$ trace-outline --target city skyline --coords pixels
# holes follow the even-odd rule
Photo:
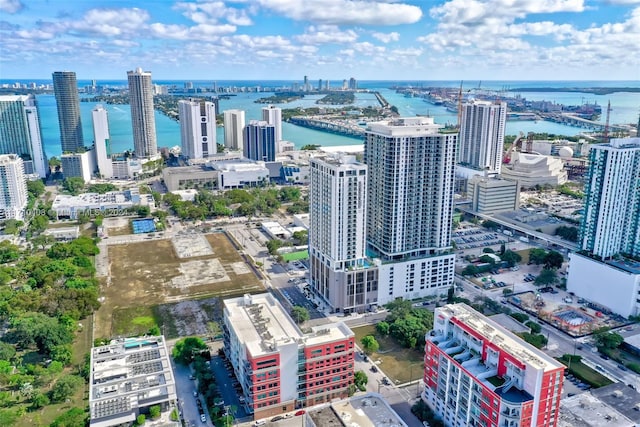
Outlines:
[[[636,0],[523,0],[507,4],[501,0],[454,0],[427,2],[404,0],[397,2],[366,0],[330,0],[318,1],[284,0],[172,2],[133,1],[107,2],[80,1],[54,6],[43,0],[5,0],[0,2],[0,43],[3,78],[44,78],[55,69],[72,69],[89,79],[114,79],[133,62],[153,71],[156,79],[259,79],[266,75],[286,79],[297,79],[303,75],[335,81],[354,76],[360,80],[506,79],[574,80],[578,69],[581,79],[609,79],[632,80],[640,78],[640,62],[632,52],[640,35],[640,2]]]

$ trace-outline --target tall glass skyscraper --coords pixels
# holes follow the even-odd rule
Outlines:
[[[59,71],[52,74],[54,90],[56,100],[60,131],[62,152],[76,152],[84,147],[79,99],[77,81],[75,72],[67,71]]]
[[[133,71],[128,71],[129,94],[133,129],[134,149],[137,157],[142,158],[153,156],[157,153],[157,146],[152,83],[151,72],[143,71],[140,67]]]
[[[507,107],[506,103],[495,103],[484,101],[473,101],[462,106],[462,114],[460,127],[459,162],[463,165],[492,174],[500,174],[501,170],[504,142]]]
[[[585,187],[585,198],[584,213],[581,225],[579,242],[582,249],[602,258],[608,258],[621,253],[636,257],[640,256],[640,138],[612,139],[608,144],[593,144],[590,149],[590,165]]]
[[[276,148],[275,133],[275,126],[263,121],[252,120],[243,130],[244,152],[244,157],[252,160],[270,162],[275,161]]]
[[[37,174],[44,179],[48,174],[48,163],[43,148],[40,123],[35,95],[6,95],[0,96],[0,154],[16,154],[23,159],[26,174]]]

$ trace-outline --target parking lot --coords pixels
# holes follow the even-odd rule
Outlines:
[[[230,363],[222,356],[214,356],[211,360],[211,368],[213,372],[223,400],[220,404],[221,407],[235,409],[234,417],[238,419],[246,417],[249,413],[245,405],[242,388],[236,378]]]
[[[497,245],[508,242],[508,237],[499,233],[491,231],[478,227],[461,227],[461,228],[453,232],[453,239],[458,249],[464,250],[466,249],[483,248],[488,246]]]

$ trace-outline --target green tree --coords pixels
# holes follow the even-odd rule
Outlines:
[[[373,335],[367,335],[362,338],[360,342],[363,348],[363,350],[366,354],[370,354],[378,351],[379,347],[379,344]]]
[[[307,245],[308,243],[308,231],[306,230],[303,230],[299,231],[295,231],[292,236],[294,240],[296,240],[297,245]]]
[[[496,262],[494,258],[488,255],[483,255],[479,257],[479,260],[483,262],[483,263],[494,264]]]
[[[308,311],[305,307],[297,305],[293,306],[293,307],[291,311],[291,316],[294,321],[298,324],[302,324],[310,319],[310,316]]]
[[[136,420],[136,424],[139,426],[141,426],[145,424],[146,420],[146,418],[144,414],[141,414],[137,416]]]
[[[78,388],[83,384],[83,380],[79,376],[69,374],[61,377],[58,380],[54,385],[50,393],[50,397],[51,401],[57,403],[62,402],[73,395]]]
[[[85,183],[83,179],[79,177],[70,177],[63,180],[62,185],[63,190],[67,192],[72,195],[77,195],[84,191]]]
[[[72,408],[56,418],[50,426],[51,427],[83,427],[87,425],[88,419],[88,413],[82,409],[75,407],[77,408]]]
[[[87,192],[103,194],[108,192],[117,191],[118,189],[114,184],[108,183],[95,183],[97,184],[92,184],[87,187]]]
[[[577,227],[565,226],[560,226],[555,230],[555,235],[557,235],[566,240],[573,242],[577,242],[578,240],[578,229]]]
[[[529,320],[529,316],[523,313],[517,312],[515,312],[510,315],[510,316],[516,320],[522,323],[523,323]]]
[[[279,248],[283,246],[284,242],[278,239],[274,239],[272,240],[267,241],[266,246],[270,255],[276,255]]]
[[[149,414],[151,419],[156,419],[160,417],[161,413],[161,407],[158,405],[154,405],[149,408]]]
[[[492,253],[492,254],[496,252],[491,248],[489,247],[485,247],[487,248],[483,248],[482,252],[485,253]]]
[[[0,342],[0,361],[10,361],[16,354],[16,350],[14,346],[8,343],[1,341]]]
[[[136,209],[136,213],[141,217],[145,217],[149,216],[150,212],[150,210],[149,206],[143,205],[145,206],[140,206]]]
[[[311,144],[307,144],[302,147],[301,150],[307,150],[311,151],[316,150],[321,147],[319,146],[321,145]]]
[[[51,245],[52,244],[56,241],[54,237],[48,234],[41,234],[31,239],[31,243],[36,246],[41,247],[41,250],[45,250],[47,246]]]
[[[555,270],[547,268],[544,268],[536,278],[534,282],[535,285],[542,286],[551,285],[556,282],[557,278],[557,274]]]
[[[547,254],[547,253],[544,249],[536,248],[532,248],[529,252],[529,261],[537,265],[543,264],[545,262],[545,258]]]
[[[461,271],[462,275],[469,276],[471,276],[479,273],[480,270],[473,264],[469,264]]]
[[[500,228],[500,225],[497,223],[491,220],[485,220],[482,222],[482,226],[490,230],[494,231]]]
[[[36,393],[32,396],[31,401],[31,409],[35,410],[43,407],[49,405],[50,401],[50,400],[46,394],[42,393]]]
[[[4,234],[11,235],[17,235],[20,231],[20,229],[24,226],[24,222],[14,219],[9,219],[4,222]]]
[[[35,198],[36,198],[44,194],[45,190],[45,186],[42,180],[36,180],[32,181],[27,181],[27,190],[29,194]]]
[[[617,333],[610,331],[610,329],[606,327],[597,329],[593,334],[592,337],[596,344],[599,349],[614,349],[620,346],[624,340],[624,337]]]
[[[564,261],[564,258],[562,254],[556,251],[551,251],[544,256],[544,262],[545,268],[552,268],[557,269],[561,268]]]
[[[44,231],[47,227],[49,222],[49,218],[45,215],[37,215],[30,220],[29,226],[29,230],[33,233],[40,233]]]
[[[376,330],[381,334],[387,336],[389,333],[390,326],[388,322],[384,321],[381,321],[376,324]]]
[[[48,159],[48,164],[51,169],[54,170],[59,167],[61,166],[61,160],[54,156]]]
[[[529,327],[532,333],[538,334],[540,333],[542,329],[540,324],[536,322],[532,321],[529,321],[525,323],[525,326]]]
[[[519,263],[522,259],[522,258],[519,254],[515,252],[510,250],[506,250],[501,256],[501,260],[507,262],[510,268],[511,267],[512,267]]]
[[[361,391],[366,391],[366,386],[368,382],[368,378],[364,371],[356,371],[354,375],[354,383],[357,388]]]
[[[177,341],[172,352],[172,354],[176,362],[187,365],[194,360],[195,355],[207,349],[207,346],[202,339],[195,337],[188,337]]]

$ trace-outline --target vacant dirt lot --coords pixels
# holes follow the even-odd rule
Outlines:
[[[110,281],[102,277],[102,306],[96,316],[94,337],[107,337],[128,335],[145,332],[153,325],[165,326],[167,335],[173,336],[204,332],[199,330],[200,324],[204,328],[214,312],[210,307],[216,303],[206,299],[212,297],[230,297],[264,290],[263,285],[250,268],[238,268],[238,263],[245,263],[223,233],[214,233],[205,236],[213,251],[211,255],[178,258],[171,239],[158,240],[103,247],[108,253],[109,264],[108,268]]]

